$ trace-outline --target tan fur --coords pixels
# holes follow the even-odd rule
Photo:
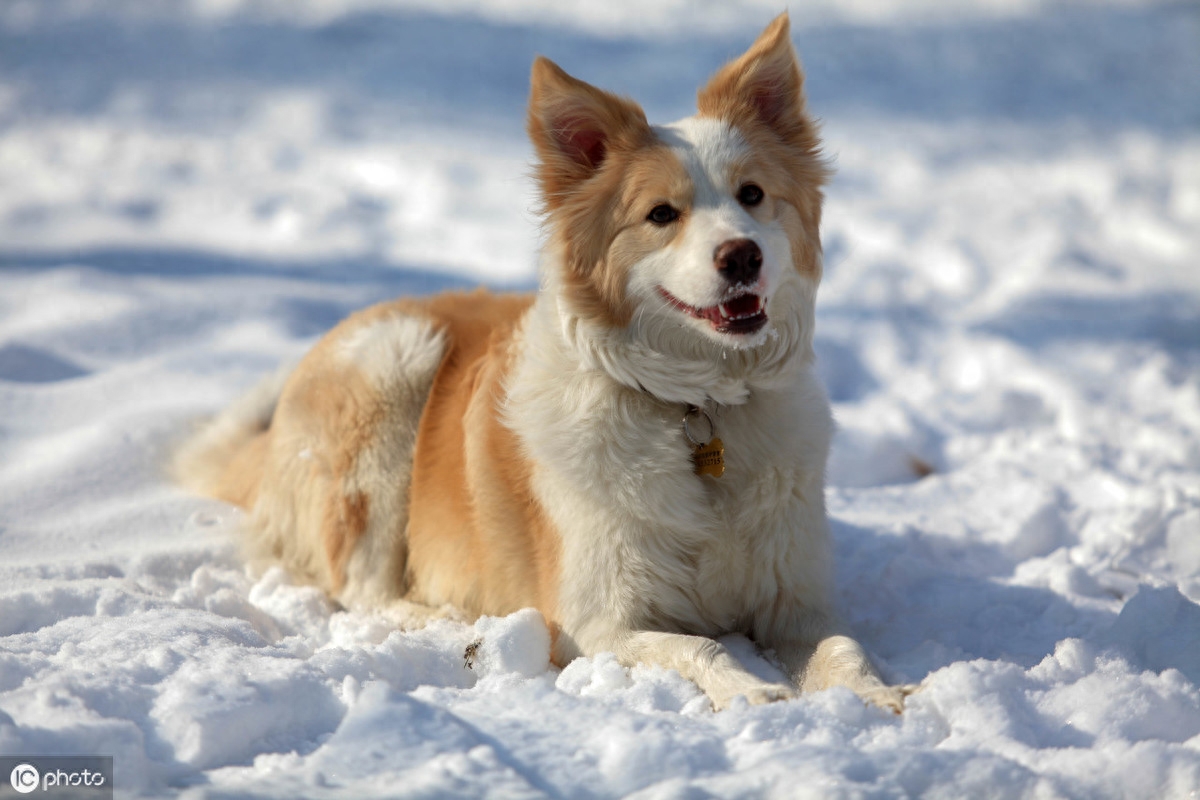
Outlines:
[[[287,372],[282,370],[262,381],[223,414],[189,438],[176,454],[171,466],[174,478],[192,491],[212,496],[245,508],[252,504],[257,494],[268,441],[266,436]]]
[[[566,280],[580,315],[616,328],[628,323],[631,311],[624,300],[624,270],[606,260],[607,248],[624,221],[616,218],[632,159],[648,159],[645,149],[654,145],[654,136],[641,108],[631,101],[598,89],[572,77],[547,59],[539,57],[533,65],[527,130],[538,154],[537,177],[554,247],[563,253]],[[582,194],[576,188],[585,181],[589,190]]]
[[[433,377],[436,362],[427,376],[405,376],[411,387],[381,386],[341,352],[358,332],[408,316],[422,317],[421,305],[409,300],[377,306],[349,317],[323,338],[293,371],[279,393],[273,413],[261,424],[262,430],[245,431],[236,423],[243,410],[236,405],[182,450],[174,465],[181,482],[249,510],[247,545],[253,555],[280,560],[295,573],[312,581],[336,596],[345,586],[347,561],[369,526],[372,507],[406,505],[408,464],[402,463],[394,482],[368,462],[380,438],[390,443],[408,438],[407,454],[402,440],[396,449],[400,463],[410,460],[416,420]],[[414,395],[406,408],[383,390],[397,392],[399,396]],[[393,595],[403,595],[400,562]],[[402,516],[381,522],[403,528]]]
[[[211,494],[216,497],[232,504],[247,508],[252,506],[258,495],[269,444],[269,435],[265,431],[255,435],[245,443],[244,447],[231,456],[227,470],[223,473],[212,487]]]
[[[448,603],[472,615],[509,613],[524,607],[536,607],[552,622],[557,582],[557,541],[530,492],[528,463],[512,432],[501,423],[499,410],[519,319],[532,303],[532,297],[477,292],[382,304],[350,317],[327,335],[299,365],[284,388],[270,429],[208,451],[206,461],[193,452],[176,463],[187,484],[251,511],[251,533],[262,534],[257,551],[280,559],[336,596],[346,587],[346,562],[369,526],[371,496],[355,487],[353,472],[384,426],[398,423],[381,388],[336,353],[350,336],[380,320],[400,315],[427,320],[445,340],[443,356],[420,409],[411,468],[391,479],[390,491],[405,494],[406,518],[394,519],[407,556],[397,571],[393,597],[436,606]],[[217,480],[187,479],[204,471],[217,474]],[[296,525],[302,536],[292,538],[283,526]]]
[[[454,296],[433,298],[424,309],[447,335],[449,346],[421,421],[413,472],[408,535],[410,598],[433,604],[450,603],[472,614],[506,614],[524,607],[537,607],[549,621],[555,619],[557,540],[531,494],[528,461],[512,432],[501,423],[498,404],[503,403],[505,378],[512,362],[514,338],[521,315],[530,307],[531,297],[494,296],[476,292],[466,304]]]

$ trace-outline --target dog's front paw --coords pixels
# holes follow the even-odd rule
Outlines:
[[[799,691],[793,687],[783,684],[774,684],[755,689],[745,694],[747,701],[752,705],[757,705],[780,701],[790,700],[799,697]]]
[[[906,684],[893,686],[882,685],[865,689],[858,690],[857,694],[866,702],[897,714],[903,713],[905,706],[905,700],[909,696],[921,690],[921,686],[913,684]]]
[[[733,701],[735,697],[744,697],[750,705],[760,705],[774,702],[790,700],[799,697],[799,691],[793,687],[785,684],[766,684],[762,686],[752,688],[723,698],[713,698],[714,710],[720,711],[728,707]]]

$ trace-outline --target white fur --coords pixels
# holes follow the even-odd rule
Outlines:
[[[369,608],[396,604],[404,566],[404,532],[407,521],[408,494],[418,423],[432,383],[445,351],[444,337],[425,319],[399,314],[356,329],[339,345],[340,356],[363,373],[379,389],[378,396],[388,400],[387,421],[378,426],[382,434],[359,454],[346,491],[363,493],[371,498],[367,527],[347,563],[345,588],[338,599],[350,608]],[[405,612],[411,604],[401,604]]]
[[[424,318],[398,313],[367,325],[355,327],[338,345],[338,354],[347,365],[360,371],[378,388],[385,391],[411,384],[419,376],[429,377],[439,366],[445,347],[442,335]]]

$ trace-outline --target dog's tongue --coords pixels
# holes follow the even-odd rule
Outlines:
[[[760,299],[757,295],[751,294],[747,294],[733,299],[720,305],[724,316],[728,318],[756,314],[760,309]]]

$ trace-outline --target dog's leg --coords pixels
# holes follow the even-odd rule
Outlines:
[[[803,692],[819,691],[837,686],[849,688],[866,701],[897,713],[903,710],[905,697],[915,690],[909,686],[889,686],[880,677],[860,643],[844,635],[829,635],[813,645],[795,641],[775,646],[776,654]]]
[[[767,682],[748,672],[736,658],[719,642],[702,636],[646,631],[635,631],[616,638],[611,646],[620,661],[628,666],[642,663],[676,670],[685,678],[695,683],[708,696],[717,711],[727,707],[734,697],[742,694],[750,704],[759,704],[797,697],[798,693],[792,686]]]

